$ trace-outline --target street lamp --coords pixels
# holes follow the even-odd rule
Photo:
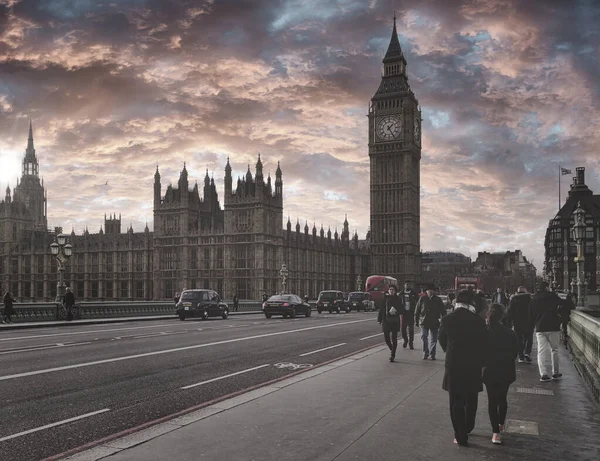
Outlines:
[[[280,271],[280,275],[282,280],[283,293],[287,292],[286,291],[286,283],[288,275],[288,271],[287,266],[286,264],[282,264]]]
[[[552,285],[553,291],[556,290],[557,284],[558,261],[554,258],[551,260],[552,274]]]
[[[56,239],[50,246],[51,253],[56,259],[59,272],[59,280],[57,284],[57,294],[54,302],[61,303],[64,295],[64,290],[65,286],[64,279],[65,264],[72,255],[72,248],[71,244],[67,243],[67,236],[61,233],[56,236]]]
[[[585,259],[583,253],[583,242],[586,230],[585,217],[585,211],[582,209],[580,201],[578,204],[577,209],[572,213],[575,218],[575,223],[572,229],[572,237],[576,240],[577,248],[577,256],[575,257],[575,261],[577,269],[577,307],[584,307],[584,300],[582,294],[583,282],[582,275]]]
[[[358,275],[356,281],[356,289],[357,291],[361,291],[362,284],[362,280],[360,275]]]

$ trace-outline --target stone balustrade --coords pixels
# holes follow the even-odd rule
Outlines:
[[[572,352],[575,364],[579,372],[589,384],[596,400],[600,401],[600,312],[588,311],[572,311],[569,329],[569,345]]]

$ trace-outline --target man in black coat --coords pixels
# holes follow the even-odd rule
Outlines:
[[[409,344],[410,350],[414,349],[414,339],[415,311],[419,296],[412,289],[410,281],[406,281],[404,285],[404,291],[398,295],[402,298],[404,308],[402,311],[402,323],[401,327],[403,340],[403,348],[406,348]]]
[[[439,342],[442,348],[446,352],[445,365],[445,373],[442,388],[449,392],[450,410],[451,418],[455,434],[455,443],[466,447],[469,433],[474,429],[478,402],[478,393],[483,390],[482,379],[482,367],[485,354],[486,336],[486,325],[484,320],[475,313],[475,307],[470,304],[472,298],[467,290],[461,290],[457,295],[454,312],[442,318],[439,334]]]
[[[531,296],[524,286],[519,286],[515,295],[510,301],[508,308],[507,315],[508,324],[512,325],[517,336],[519,348],[518,359],[519,363],[531,363],[531,354],[533,339],[533,334],[534,326],[530,308]]]
[[[561,314],[562,301],[556,293],[548,291],[548,283],[541,281],[538,286],[537,291],[532,298],[530,305],[535,326],[538,350],[538,364],[540,375],[540,381],[545,382],[561,379],[562,375],[559,370],[559,359],[558,350],[560,338],[561,322],[560,312]]]
[[[446,309],[443,302],[435,293],[434,289],[427,289],[426,296],[422,296],[418,301],[415,316],[415,324],[418,328],[421,324],[421,335],[423,351],[423,359],[428,359],[430,355],[432,361],[436,359],[436,349],[440,324],[440,320],[446,313]],[[431,332],[431,340],[429,343],[429,335]]]
[[[73,308],[75,304],[75,298],[69,287],[67,287],[65,291],[64,300],[64,305],[66,309],[67,320],[69,321],[73,320]]]

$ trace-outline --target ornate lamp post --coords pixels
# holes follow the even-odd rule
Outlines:
[[[582,294],[582,290],[584,282],[583,277],[584,263],[585,259],[583,253],[583,242],[585,235],[586,228],[585,219],[585,212],[582,208],[579,201],[577,208],[573,213],[575,219],[575,223],[572,229],[572,233],[573,237],[576,241],[577,247],[577,255],[574,260],[577,268],[577,307],[584,307],[584,300]]]
[[[72,248],[71,244],[67,243],[67,239],[66,235],[60,233],[56,236],[56,240],[50,245],[51,253],[56,259],[59,272],[59,280],[57,284],[57,294],[54,302],[61,303],[64,295],[64,290],[65,286],[64,279],[65,264],[72,255]]]
[[[286,283],[288,275],[288,271],[287,266],[286,264],[282,264],[280,271],[280,275],[282,280],[283,293],[287,292],[286,291]]]
[[[362,280],[360,275],[358,275],[356,281],[356,289],[357,291],[361,291],[362,284]]]

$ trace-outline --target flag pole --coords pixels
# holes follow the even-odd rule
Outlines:
[[[559,179],[559,198],[558,209],[560,212],[561,204],[561,177],[562,175],[561,171],[561,167],[559,164],[559,173],[558,171]]]

